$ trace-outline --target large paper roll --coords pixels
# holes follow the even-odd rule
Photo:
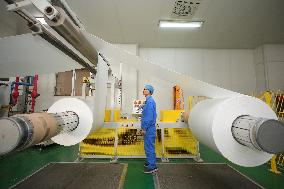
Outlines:
[[[80,142],[85,139],[92,129],[93,125],[93,115],[92,111],[86,103],[82,100],[74,98],[64,98],[57,101],[48,109],[48,113],[56,113],[61,112],[72,111],[76,113],[78,115],[79,119],[79,123],[76,129],[70,132],[65,132],[55,136],[55,137],[51,138],[55,143],[60,144],[65,146],[69,146],[74,145]]]
[[[192,108],[189,118],[189,126],[192,131],[199,141],[219,153],[232,162],[242,166],[251,167],[261,165],[271,159],[272,155],[262,151],[252,149],[237,142],[234,138],[231,130],[233,122],[240,116],[249,115],[255,117],[260,117],[270,119],[277,119],[277,117],[271,108],[262,101],[253,97],[245,96],[236,96],[236,97],[213,99],[208,99],[200,102]]]
[[[95,82],[95,88],[96,90],[94,98],[82,100],[75,98],[65,98],[61,99],[56,102],[49,108],[48,113],[56,113],[60,112],[73,111],[78,115],[79,119],[79,123],[76,129],[70,132],[62,133],[52,138],[53,141],[59,144],[63,145],[68,146],[76,144],[80,142],[87,137],[87,135],[95,130],[100,128],[103,126],[105,113],[107,92],[108,72],[108,66],[106,62],[99,56],[98,63],[97,72]]]

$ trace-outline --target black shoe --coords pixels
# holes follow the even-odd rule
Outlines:
[[[152,169],[147,168],[147,169],[144,170],[144,173],[148,173],[146,174],[152,173],[156,173],[158,170],[157,166],[156,168]]]
[[[149,165],[149,163],[144,163],[144,167],[148,167]]]

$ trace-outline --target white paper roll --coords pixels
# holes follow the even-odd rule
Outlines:
[[[92,111],[86,103],[82,100],[74,98],[64,98],[57,101],[48,109],[48,113],[56,113],[61,112],[72,111],[76,113],[78,115],[79,119],[79,123],[76,129],[70,132],[63,133],[51,138],[54,142],[61,145],[68,146],[74,145],[84,140],[91,131],[93,126],[93,115]]]
[[[251,97],[242,95],[242,96],[218,99],[210,99],[202,101],[193,107],[189,117],[189,126],[192,131],[199,141],[222,155],[230,161],[240,166],[251,167],[261,165],[271,159],[272,155],[261,151],[255,150],[240,144],[233,138],[231,130],[233,121],[240,116],[245,115],[250,115],[254,117],[260,117],[277,120],[277,117],[271,108],[261,100]]]

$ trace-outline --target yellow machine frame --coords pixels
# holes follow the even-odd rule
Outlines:
[[[135,119],[120,119],[120,110],[106,110],[105,119],[105,124],[103,128],[91,134],[84,140],[80,144],[80,156],[84,158],[104,158],[111,157],[113,162],[119,158],[145,158],[143,137],[138,135],[136,131],[140,129],[140,123]],[[160,113],[161,120],[157,124],[156,151],[156,155],[162,159],[162,161],[168,161],[168,158],[193,158],[200,161],[199,144],[190,131],[185,123],[180,121],[180,115],[185,110],[162,110]]]

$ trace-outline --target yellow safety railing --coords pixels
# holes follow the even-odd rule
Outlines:
[[[272,100],[272,106],[271,106],[273,110],[274,110],[277,115],[279,120],[282,121],[284,121],[284,91],[276,91],[278,92],[274,92],[272,96],[273,97]]]
[[[164,138],[165,148],[165,154],[163,154],[167,157],[176,156],[174,157],[193,156],[197,156],[199,152],[198,153],[198,148],[197,141],[189,129],[181,128],[167,128],[163,131],[165,132]]]
[[[136,157],[140,157],[145,155],[144,150],[144,144],[143,137],[137,136],[137,129],[131,128],[125,128],[109,129],[103,128],[91,134],[85,139],[80,143],[80,155],[84,157],[85,156],[113,156]],[[163,157],[161,156],[172,157],[198,156],[198,148],[197,141],[192,134],[188,128],[165,128],[163,129],[157,129],[157,135],[155,144],[156,146],[156,153],[157,157]],[[164,141],[164,154],[162,148],[162,137]],[[165,132],[164,133],[163,137],[161,132]],[[117,139],[117,145],[115,143]]]
[[[279,90],[277,91],[267,91],[263,92],[260,96],[256,96],[268,104],[275,112],[277,114],[278,118],[280,121],[284,121],[284,91]]]
[[[103,128],[91,134],[85,139],[80,143],[80,155],[85,156],[94,157],[99,156],[138,157],[145,156],[144,147],[144,142],[142,136],[137,135],[137,129],[133,128],[126,128],[122,126],[117,128]],[[161,128],[157,127],[157,135],[155,144],[156,146],[156,153],[157,157],[194,157],[199,155],[199,151],[198,142],[194,137],[191,132],[188,128]],[[174,124],[180,120],[181,113],[185,110],[162,110],[160,113],[160,121]],[[115,121],[114,122],[124,123],[125,122],[121,119],[118,111],[113,113],[109,110],[106,110],[105,118],[105,122]],[[130,121],[136,121],[135,119]]]
[[[284,154],[279,154],[276,158],[275,160],[278,168],[284,171]]]

